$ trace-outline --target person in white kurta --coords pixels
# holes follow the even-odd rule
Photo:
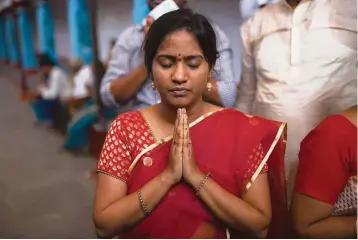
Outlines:
[[[90,65],[83,65],[77,72],[74,77],[73,84],[74,84],[73,88],[72,97],[75,99],[83,99],[91,96],[92,94],[92,90],[94,83],[94,79],[92,71],[92,66]]]
[[[268,4],[269,4],[279,1],[277,0],[239,0],[240,12],[241,17],[243,21],[244,22],[248,20],[256,11]]]
[[[72,87],[71,86],[70,81],[66,73],[60,68],[55,66],[53,67],[52,67],[50,72],[47,84],[42,84],[38,87],[38,91],[41,97],[46,100],[51,100],[58,99],[63,102],[66,102],[71,96]]]
[[[288,122],[288,137],[285,161],[288,193],[288,197],[290,197],[298,161],[298,154],[301,141],[307,133],[326,117],[355,105],[357,101],[357,71],[356,67],[357,59],[357,0],[303,0],[293,9],[285,0],[281,0],[257,11],[242,27],[241,31],[243,46],[243,72],[238,94],[237,107],[241,111],[275,120]]]

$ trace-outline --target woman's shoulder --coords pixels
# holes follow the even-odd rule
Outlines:
[[[132,110],[134,111],[130,111],[122,113],[116,117],[114,121],[113,120],[112,125],[124,127],[125,126],[127,126],[140,123],[142,121],[142,117],[140,111],[138,110]]]
[[[230,120],[237,121],[246,122],[249,124],[255,125],[280,126],[286,124],[283,122],[277,121],[258,116],[247,114],[236,109],[232,108],[224,108],[225,111],[221,111],[228,117],[232,119]]]
[[[340,114],[335,114],[326,118],[322,121],[313,129],[310,132],[304,139],[302,142],[305,143],[319,139],[323,140],[324,139],[336,142],[345,141],[351,136],[356,137],[356,126],[348,119],[344,116]]]

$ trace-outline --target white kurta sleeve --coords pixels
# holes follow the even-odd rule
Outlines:
[[[257,87],[257,80],[255,70],[255,64],[253,50],[253,45],[251,33],[251,25],[252,18],[244,24],[243,24],[241,28],[242,48],[242,72],[241,79],[240,83],[238,87],[238,95],[236,104],[236,108],[241,111],[250,114],[252,110],[252,106],[254,101]]]

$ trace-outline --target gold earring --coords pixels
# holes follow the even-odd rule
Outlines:
[[[212,88],[212,84],[209,80],[206,85],[207,90],[210,92]]]
[[[154,90],[155,89],[155,85],[153,80],[150,85],[150,87]]]

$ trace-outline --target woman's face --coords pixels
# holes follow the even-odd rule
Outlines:
[[[205,59],[202,51],[195,37],[186,30],[179,30],[167,35],[160,46],[153,61],[152,68],[152,73],[155,85],[161,97],[161,101],[177,108],[188,107],[202,100],[202,95],[205,89],[209,76],[210,69],[208,64]]]

